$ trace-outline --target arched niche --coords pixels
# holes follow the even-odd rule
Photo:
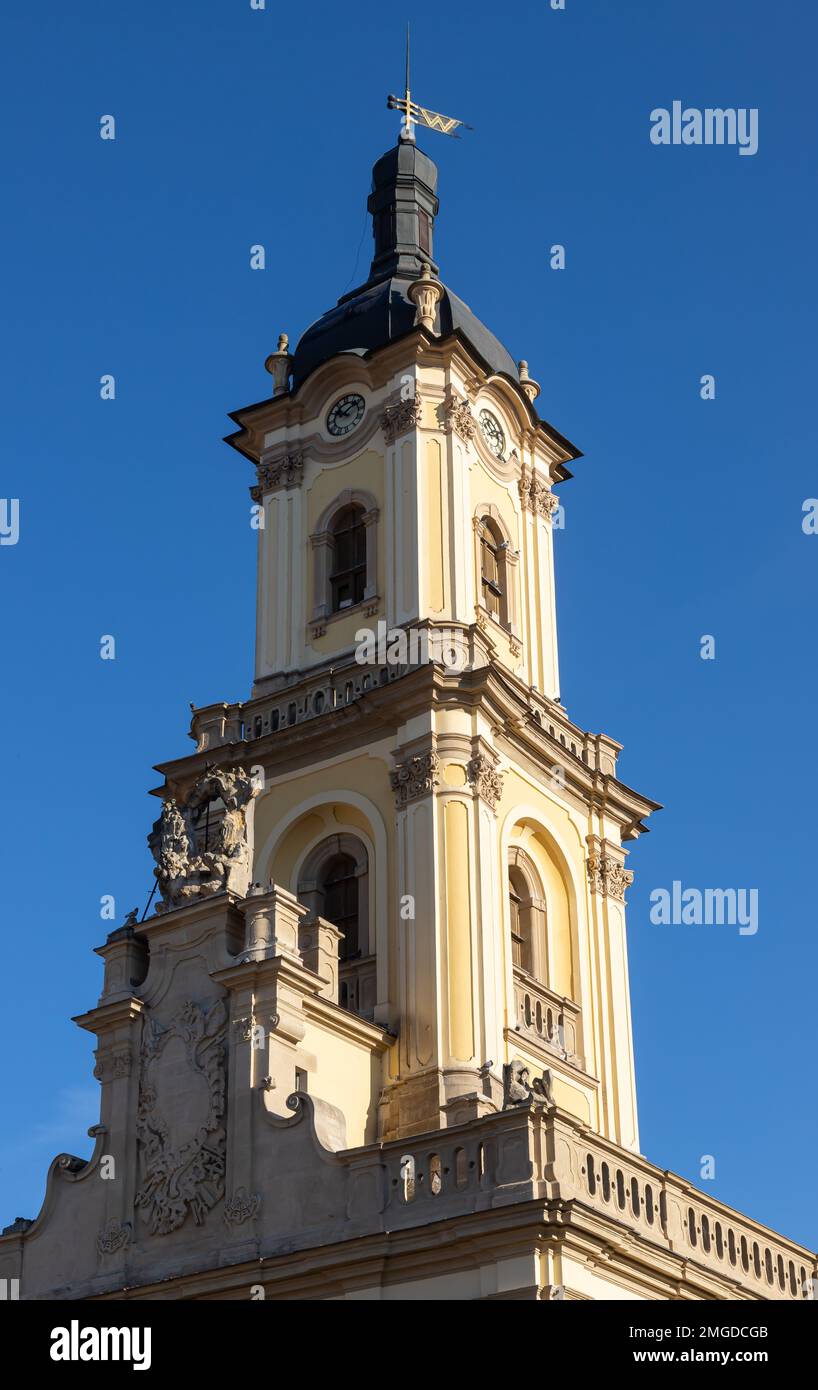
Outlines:
[[[365,942],[369,957],[374,957],[376,1022],[389,1017],[388,872],[386,827],[376,806],[361,794],[347,790],[331,790],[306,797],[278,819],[257,849],[254,876],[260,882],[274,881],[300,897],[311,910],[321,912],[318,903],[316,877],[330,856],[349,852],[354,857],[360,885],[359,905],[366,932]],[[275,786],[259,799],[260,825],[265,823],[263,808],[266,796],[276,796]]]
[[[536,816],[518,811],[508,816],[504,837],[504,865],[514,862],[523,870],[527,865],[534,898],[541,892],[544,907],[545,926],[544,935],[545,946],[541,980],[554,993],[581,1003],[578,937],[578,904],[577,889],[569,863],[561,847],[545,825]]]

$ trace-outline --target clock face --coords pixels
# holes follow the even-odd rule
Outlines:
[[[484,409],[479,412],[479,423],[484,440],[493,454],[499,459],[504,459],[506,441],[503,430],[498,420],[490,411]]]
[[[327,429],[330,434],[337,437],[345,436],[355,429],[363,418],[365,411],[365,403],[363,397],[357,394],[346,394],[334,403],[329,412],[327,419]]]

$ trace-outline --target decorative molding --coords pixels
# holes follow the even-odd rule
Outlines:
[[[485,800],[494,812],[502,795],[504,774],[498,772],[494,764],[484,754],[476,754],[469,762],[467,766],[467,774],[469,783],[475,788],[478,796]]]
[[[250,490],[252,499],[258,502],[265,494],[283,487],[289,489],[300,486],[303,480],[304,458],[302,452],[293,452],[267,463],[257,465],[257,485]]]
[[[392,789],[396,792],[396,805],[398,809],[404,807],[407,803],[433,791],[438,782],[439,757],[432,751],[417,755],[396,764],[395,770],[391,772],[390,777]]]
[[[632,884],[634,877],[633,872],[625,869],[623,864],[609,856],[592,854],[587,858],[587,867],[590,890],[623,902],[626,889]]]
[[[256,1217],[261,1207],[262,1197],[260,1193],[248,1194],[244,1187],[239,1187],[231,1197],[225,1201],[223,1219],[228,1226],[237,1226]]]
[[[441,407],[441,411],[444,430],[449,434],[456,432],[466,443],[470,443],[474,437],[477,428],[477,424],[471,411],[468,400],[460,396],[451,389]]]
[[[381,418],[381,423],[387,444],[391,444],[402,435],[418,427],[420,421],[422,409],[422,397],[419,391],[415,390],[414,395],[385,409]]]
[[[536,515],[550,517],[559,505],[558,500],[551,490],[551,486],[534,470],[523,463],[518,486],[522,507]]]
[[[190,1212],[198,1226],[224,1194],[226,1137],[223,1125],[225,1110],[225,1046],[227,1019],[224,1003],[217,1001],[207,1010],[188,1000],[166,1027],[152,1019],[148,1020],[142,1046],[140,1086],[136,1126],[144,1179],[135,1199],[135,1205],[144,1209],[151,1234],[166,1234],[181,1226]],[[208,1097],[207,1112],[191,1120],[189,1135],[171,1148],[171,1124],[160,1105],[163,1049],[172,1038],[183,1043],[191,1079],[205,1079]],[[173,1115],[173,1133],[179,1135],[180,1115]]]
[[[102,1256],[113,1254],[127,1246],[132,1238],[132,1227],[130,1222],[120,1222],[112,1218],[99,1233],[96,1239],[96,1246],[98,1254]]]
[[[606,870],[606,890],[609,896],[624,902],[625,891],[632,883],[634,879],[634,873],[625,869],[623,865],[615,861],[609,861]]]

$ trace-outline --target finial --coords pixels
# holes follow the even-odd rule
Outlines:
[[[286,392],[289,378],[292,368],[292,358],[288,351],[289,339],[287,334],[282,332],[278,338],[278,346],[277,351],[269,355],[265,362],[265,369],[273,376],[273,397],[277,396]]]
[[[521,388],[529,401],[533,404],[534,400],[539,396],[541,388],[539,384],[529,376],[528,365],[527,360],[520,360],[518,364],[519,379]]]
[[[437,306],[444,293],[444,288],[440,281],[433,277],[429,263],[422,262],[420,277],[412,282],[407,289],[407,295],[416,308],[414,325],[422,327],[433,333]]]

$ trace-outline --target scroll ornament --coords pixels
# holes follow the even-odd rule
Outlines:
[[[190,1212],[197,1226],[224,1195],[226,1140],[224,1126],[226,1078],[225,1067],[226,1010],[221,1000],[214,1003],[208,1011],[188,1000],[166,1027],[152,1018],[147,1024],[143,1047],[136,1129],[144,1178],[134,1204],[145,1211],[151,1234],[166,1234],[181,1226]],[[190,1074],[192,1095],[198,1089],[194,1084],[197,1077],[206,1082],[206,1111],[192,1119],[186,1131],[179,1132],[179,1119],[172,1101],[163,1103],[163,1050],[172,1039],[182,1041]]]

